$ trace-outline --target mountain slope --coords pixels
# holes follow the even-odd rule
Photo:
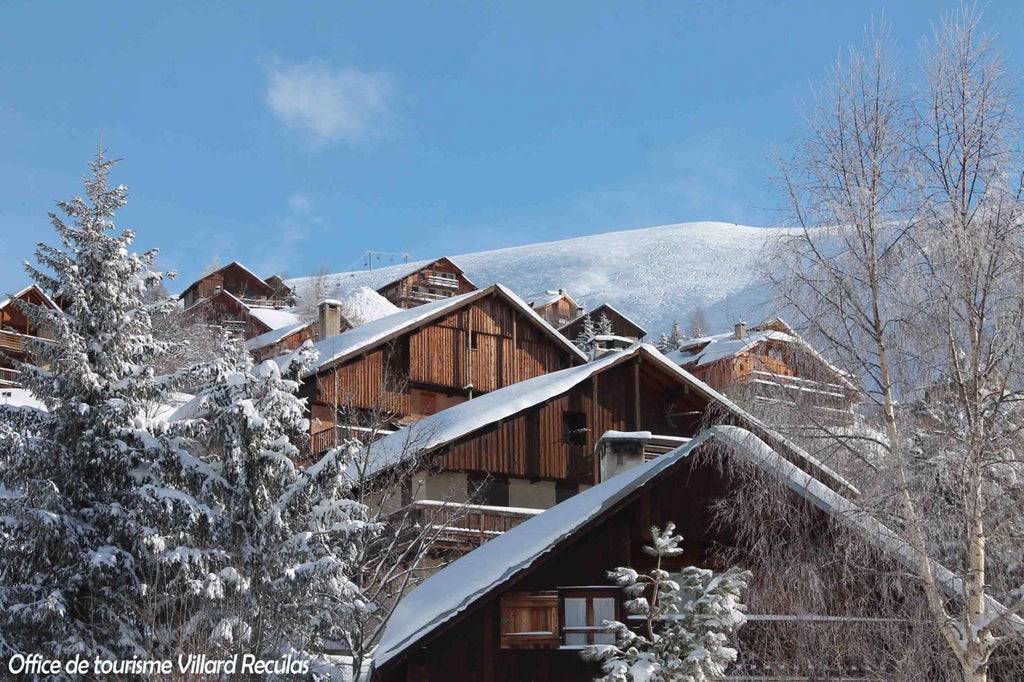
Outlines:
[[[760,228],[721,223],[700,222],[614,232],[450,257],[479,288],[499,281],[529,300],[530,296],[548,289],[565,288],[571,296],[589,309],[606,302],[635,319],[654,336],[668,329],[674,319],[684,324],[694,309],[701,306],[713,330],[724,330],[740,317],[755,323],[770,313],[767,303],[770,292],[760,276],[760,251],[769,237],[788,231],[783,228]],[[376,288],[429,262],[419,261],[368,272],[340,273],[326,277],[326,296],[341,298],[360,285]],[[312,278],[289,280],[289,285],[301,292]]]

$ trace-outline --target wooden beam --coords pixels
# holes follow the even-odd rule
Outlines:
[[[640,358],[638,357],[634,363],[633,368],[633,387],[634,409],[634,431],[638,431],[642,429],[641,422],[640,378]]]

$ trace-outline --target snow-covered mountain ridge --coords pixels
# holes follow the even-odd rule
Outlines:
[[[713,330],[729,328],[738,317],[755,322],[771,312],[767,304],[770,293],[760,274],[761,249],[768,239],[789,229],[742,226],[728,223],[696,222],[613,232],[516,247],[450,256],[480,288],[499,281],[526,299],[544,290],[562,288],[589,310],[605,302],[633,318],[654,336],[668,329],[674,319],[684,324],[693,310],[700,306]],[[339,297],[353,286],[381,286],[417,264],[409,263],[366,272],[342,273],[327,276],[327,296]],[[310,278],[298,278],[288,282],[300,293]]]

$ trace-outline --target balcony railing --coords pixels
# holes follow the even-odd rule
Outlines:
[[[436,274],[432,274],[430,275],[425,275],[421,281],[430,286],[450,288],[458,288],[459,284],[457,277],[447,277]]]
[[[428,536],[434,535],[434,547],[441,549],[454,549],[467,552],[479,546],[544,511],[540,509],[505,507],[424,500],[418,500],[403,511],[411,510],[419,527],[428,529]]]
[[[333,428],[329,427],[311,434],[309,449],[312,456],[320,455],[330,449],[338,446],[353,439],[357,439],[364,442],[368,439],[376,440],[395,432],[391,430],[378,428],[374,429],[353,425],[335,425]]]
[[[0,330],[0,351],[4,350],[23,351],[23,340],[25,336],[19,333],[4,330]]]
[[[419,285],[413,286],[405,286],[399,287],[397,292],[399,300],[413,300],[429,302],[449,298],[452,292],[438,293],[433,293],[426,291]]]
[[[0,368],[0,386],[20,386],[20,373],[18,370],[7,368]]]

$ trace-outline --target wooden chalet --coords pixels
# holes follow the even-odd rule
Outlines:
[[[634,341],[641,341],[648,333],[639,325],[609,304],[605,303],[584,314],[577,315],[570,321],[559,327],[560,332],[570,340],[574,340],[582,332],[585,318],[590,318],[596,327],[603,316],[611,322],[612,336],[620,337]]]
[[[847,423],[852,419],[852,407],[859,399],[859,391],[847,375],[827,361],[778,317],[748,329],[744,322],[736,323],[733,332],[688,340],[679,350],[669,353],[670,358],[702,381],[730,396],[754,400],[760,403],[811,409],[818,418],[828,422]]]
[[[470,520],[446,535],[454,548],[466,549],[479,544],[544,510],[603,480],[597,440],[608,431],[643,433],[644,455],[650,459],[674,448],[698,433],[707,421],[743,425],[770,440],[808,471],[839,488],[856,493],[841,477],[774,435],[755,419],[667,359],[651,345],[637,344],[626,350],[610,352],[589,363],[533,378],[454,406],[419,421],[369,445],[369,473],[383,472],[399,463],[414,460],[423,464],[406,504],[413,505],[425,524],[433,524],[443,502],[469,503]]]
[[[257,363],[280,356],[298,349],[305,341],[312,341],[316,339],[318,326],[316,322],[310,321],[304,322],[300,321],[275,330],[271,330],[246,340],[246,348]]]
[[[366,287],[380,294],[399,308],[406,309],[461,295],[476,290],[476,285],[466,277],[462,269],[445,256],[437,259],[398,264],[371,270],[319,275],[288,280],[286,284],[300,296],[314,289],[318,297],[323,297],[344,300],[362,287]]]
[[[236,260],[200,278],[188,286],[180,296],[185,310],[189,310],[202,300],[210,298],[221,292],[227,292],[240,301],[250,306],[278,308],[290,306],[292,293],[290,288],[276,275],[264,280]]]
[[[320,359],[304,376],[303,395],[309,400],[312,420],[312,449],[314,454],[334,445],[339,437],[338,427],[349,429],[377,418],[378,412],[386,411],[392,419],[410,421],[527,379],[584,363],[587,357],[538,316],[524,301],[500,284],[410,309],[369,322],[315,343]]]
[[[544,319],[556,329],[561,329],[570,321],[580,316],[584,308],[578,303],[563,289],[556,290],[550,290],[528,297],[530,306]]]
[[[48,333],[33,327],[14,301],[18,300],[59,311],[58,305],[41,289],[33,283],[0,303],[0,386],[15,386],[19,384],[19,374],[15,363],[31,361],[25,342],[31,339],[49,338]]]
[[[685,553],[662,564],[670,573],[690,564],[718,571],[727,568],[721,549],[737,545],[731,529],[713,521],[712,505],[729,496],[743,467],[783,490],[781,498],[816,520],[816,534],[822,544],[831,542],[828,527],[841,527],[896,570],[916,570],[916,555],[896,534],[817,479],[798,468],[756,436],[735,426],[714,426],[673,451],[646,462],[637,457],[617,475],[532,518],[464,556],[424,581],[400,601],[374,654],[374,682],[486,681],[491,682],[592,680],[598,667],[581,659],[580,650],[590,645],[615,643],[613,634],[602,624],[606,619],[630,623],[622,590],[608,582],[607,571],[622,565],[649,571],[653,559],[641,550],[649,541],[650,526],[675,522]],[[891,662],[882,652],[865,661],[845,662],[846,674],[834,675],[828,670],[787,670],[787,661],[765,661],[755,643],[759,628],[819,627],[818,617],[805,613],[779,613],[759,607],[757,573],[744,599],[749,608],[748,622],[740,632],[739,658],[733,679],[787,680],[816,679],[869,680],[892,679],[883,672]],[[877,627],[876,619],[860,617],[862,613],[840,613],[829,618],[852,637],[859,627]],[[957,598],[955,577],[936,563],[936,578]],[[864,602],[849,598],[850,610],[862,608]],[[781,528],[771,542],[786,543]],[[913,592],[913,582],[907,581],[903,589]],[[1011,627],[1024,627],[1018,617]]]

